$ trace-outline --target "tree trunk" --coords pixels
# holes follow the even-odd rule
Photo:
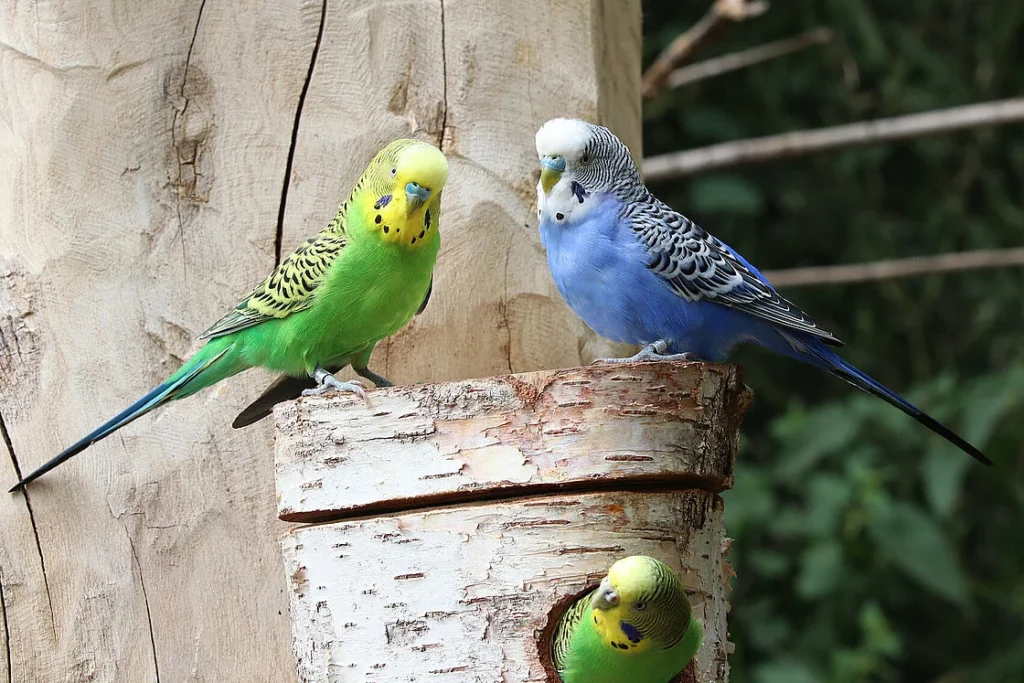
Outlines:
[[[278,407],[277,478],[280,516],[285,520],[331,522],[295,529],[281,540],[290,582],[292,630],[299,676],[303,683],[379,680],[555,682],[546,647],[552,628],[572,598],[593,587],[617,558],[642,553],[664,560],[681,575],[706,635],[688,679],[700,683],[727,683],[726,594],[730,575],[719,492],[731,485],[739,425],[749,397],[733,366],[662,363],[589,367],[442,384],[401,387],[375,392],[373,408],[352,397],[305,399]]]
[[[639,151],[639,4],[606,0],[494,3],[487,0],[325,1],[272,2],[67,0],[59,2],[6,3],[0,10],[0,145],[7,171],[0,175],[0,429],[0,479],[3,489],[164,379],[194,350],[193,339],[259,281],[289,249],[328,221],[373,153],[396,136],[414,136],[441,143],[453,167],[442,218],[443,246],[431,305],[411,327],[379,348],[372,367],[401,383],[577,365],[600,350],[558,297],[544,264],[534,220],[536,170],[533,131],[552,115],[576,115],[609,122]],[[27,496],[0,494],[0,673],[15,681],[294,681],[285,589],[274,509],[269,421],[243,431],[230,430],[231,418],[270,381],[263,371],[252,371],[134,423],[29,487]]]

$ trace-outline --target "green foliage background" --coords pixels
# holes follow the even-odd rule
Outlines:
[[[847,342],[845,357],[954,427],[991,456],[997,467],[984,469],[906,416],[840,382],[752,348],[736,354],[757,396],[745,422],[735,487],[725,498],[736,573],[731,617],[733,683],[1024,682],[1024,268],[1006,268],[863,284],[819,286],[783,292]],[[1021,95],[1024,90],[1024,2],[1016,0],[798,0],[774,3],[766,16],[726,28],[695,60],[775,40],[824,24],[838,32],[833,43],[667,93],[645,106],[645,155],[750,137]],[[765,269],[854,262],[967,249],[1024,246],[1024,125],[990,128],[716,171],[651,189]],[[704,12],[711,0],[644,0],[646,63]]]

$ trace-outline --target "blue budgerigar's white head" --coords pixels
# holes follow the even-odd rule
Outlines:
[[[585,219],[602,200],[613,197],[624,202],[635,201],[644,190],[639,173],[626,146],[607,128],[578,119],[558,118],[546,122],[536,133],[536,145],[541,167],[541,174],[538,186],[538,213],[543,225],[546,218],[553,225],[571,226]]]
[[[621,196],[623,191],[634,191],[641,183],[639,173],[626,146],[607,128],[578,119],[556,118],[545,123],[536,133],[536,146],[542,169],[539,191],[547,195],[560,183],[577,182],[586,193],[612,192]]]

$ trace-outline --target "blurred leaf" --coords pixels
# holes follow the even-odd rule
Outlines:
[[[964,475],[974,463],[961,452],[948,444],[942,444],[938,447],[930,449],[922,466],[926,494],[932,510],[941,517],[949,517],[953,510],[960,491]]]
[[[786,419],[776,422],[776,435],[785,441],[788,450],[787,457],[782,459],[778,467],[778,476],[785,479],[794,479],[828,455],[839,452],[857,437],[859,422],[851,419],[850,406],[843,404],[833,404],[821,408],[809,414],[795,412],[786,415]]]
[[[760,469],[752,466],[736,471],[733,489],[723,492],[725,523],[732,533],[740,533],[750,520],[762,520],[772,514],[773,506],[773,493],[771,483]]]
[[[801,559],[800,572],[796,586],[798,595],[802,598],[808,600],[814,600],[830,592],[843,579],[843,556],[842,549],[839,543],[832,541],[825,541],[809,548],[803,555]]]
[[[770,579],[785,575],[790,571],[790,559],[783,553],[770,550],[763,550],[753,554],[751,558],[751,563],[757,572],[759,579]]]
[[[754,674],[754,682],[759,683],[824,683],[823,679],[818,677],[802,663],[794,659],[782,659],[769,662],[757,668]]]
[[[912,504],[895,500],[869,527],[871,536],[893,563],[926,588],[955,603],[965,606],[967,601],[966,584],[961,570],[943,533],[933,519]]]
[[[728,113],[715,108],[695,106],[686,109],[684,120],[687,131],[696,139],[711,143],[743,137],[743,129]]]
[[[769,597],[765,599],[753,599],[745,604],[744,617],[750,626],[749,632],[752,643],[763,650],[772,650],[780,646],[788,639],[792,637],[792,628],[787,617]]]
[[[860,623],[866,647],[873,652],[877,652],[891,657],[899,654],[901,648],[899,639],[893,630],[884,613],[876,601],[870,601],[863,606],[860,613]]]
[[[691,186],[689,205],[691,211],[697,214],[727,213],[751,216],[761,212],[763,205],[761,194],[757,187],[739,176],[720,174],[709,174],[694,180]]]
[[[1010,409],[1018,404],[1024,391],[1024,370],[1019,366],[1012,366],[1004,373],[983,379],[972,386],[966,398],[962,420],[964,437],[979,448],[984,449],[996,427]],[[976,468],[976,464],[949,443],[939,442],[929,452],[924,464],[924,475],[925,491],[932,509],[941,516],[948,517],[953,511],[965,475]]]
[[[842,510],[848,505],[853,492],[852,483],[837,475],[826,473],[813,475],[808,485],[808,505],[809,529],[815,536],[833,538]]]

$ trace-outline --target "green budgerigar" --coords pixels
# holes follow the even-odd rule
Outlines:
[[[447,160],[437,148],[425,142],[405,138],[391,143],[376,155],[357,182],[349,198],[324,230],[301,245],[236,306],[202,335],[208,341],[167,380],[100,427],[22,479],[12,492],[156,407],[190,395],[249,368],[262,367],[285,374],[235,420],[235,426],[244,426],[268,414],[274,403],[299,395],[333,390],[353,392],[366,399],[361,382],[341,382],[332,374],[349,365],[360,375],[379,386],[391,383],[367,368],[376,343],[401,329],[425,306],[431,291],[433,270],[440,244],[438,225],[442,190],[449,174]]]
[[[682,585],[675,573],[664,563],[646,556],[630,556],[616,562],[597,588],[571,605],[557,625],[551,644],[552,660],[564,683],[667,683],[687,666],[702,643],[703,627],[693,614]]]

